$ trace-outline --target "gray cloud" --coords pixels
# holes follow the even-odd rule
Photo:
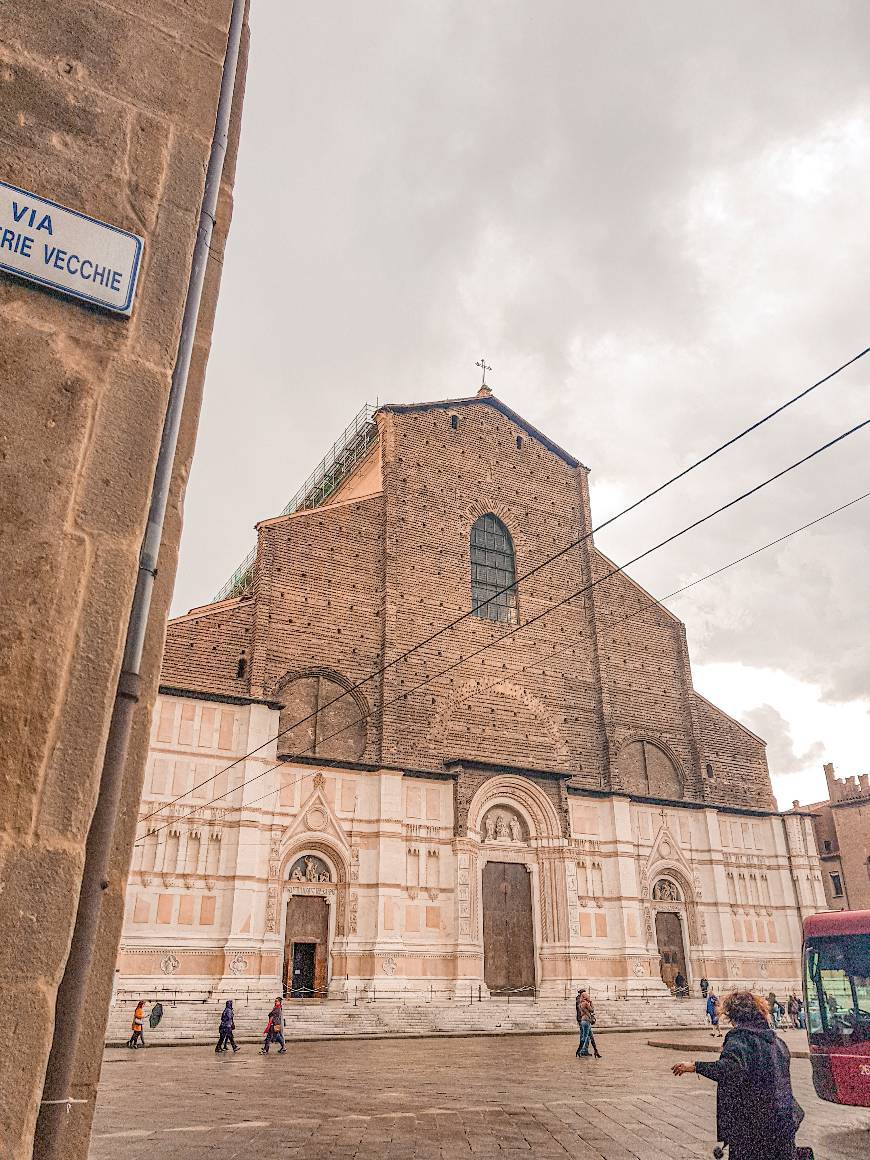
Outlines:
[[[802,755],[796,752],[793,739],[788,721],[772,705],[764,704],[744,714],[744,721],[750,728],[766,740],[768,764],[771,772],[779,776],[797,773],[811,766],[818,765],[825,753],[825,745],[820,741],[813,742]]]
[[[279,510],[363,401],[435,398],[474,392],[476,357],[488,355],[495,392],[591,465],[596,516],[603,517],[866,345],[867,185],[870,174],[870,85],[865,64],[870,8],[854,3],[479,3],[264,3],[254,5],[251,59],[236,201],[197,453],[189,489],[175,610],[207,600],[253,543],[253,522]],[[868,509],[859,508],[708,586],[675,608],[687,620],[694,657],[779,666],[843,699],[867,693]],[[601,536],[601,548],[620,561],[865,416],[870,358],[820,393]],[[635,574],[655,593],[662,593],[870,487],[866,466],[870,435],[862,435],[656,557]]]

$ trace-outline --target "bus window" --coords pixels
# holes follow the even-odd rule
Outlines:
[[[806,983],[807,1029],[811,1045],[826,1047],[858,1045],[870,1043],[870,934],[851,934],[834,937],[817,937],[806,940],[804,960]]]

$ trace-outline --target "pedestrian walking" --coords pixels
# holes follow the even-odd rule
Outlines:
[[[722,1034],[719,1024],[720,1016],[720,1005],[719,1000],[714,992],[709,992],[706,1003],[706,1015],[710,1022],[712,1029],[711,1034],[721,1036]]]
[[[803,1003],[801,999],[797,996],[795,992],[792,992],[788,1001],[788,1013],[794,1027],[800,1029],[804,1029]]]
[[[221,1016],[219,1030],[219,1037],[215,1052],[225,1052],[231,1046],[235,1054],[239,1049],[235,1042],[233,1032],[235,1028],[233,1006],[233,1001],[228,999]]]
[[[779,1006],[775,993],[772,991],[767,994],[767,1004],[772,1025],[775,1029],[778,1025],[777,1016],[777,1009]]]
[[[275,1002],[269,1016],[264,1036],[264,1042],[260,1053],[268,1056],[270,1043],[275,1042],[280,1043],[279,1054],[287,1053],[283,1032],[283,1014],[282,1001],[281,997],[276,997]]]
[[[590,1045],[595,1057],[600,1058],[592,1029],[596,1020],[594,1006],[586,990],[582,988],[578,990],[575,1002],[576,1017],[580,1031],[580,1039],[575,1055],[579,1057],[588,1057]]]
[[[676,1077],[693,1072],[717,1082],[717,1139],[728,1144],[728,1160],[794,1160],[796,1131],[804,1115],[792,1092],[790,1077],[790,1054],[787,1046],[768,1025],[768,1009],[764,998],[747,991],[737,991],[726,996],[722,1003],[723,1012],[733,1025],[724,1040],[719,1061],[699,1061],[674,1064],[672,1071]]]
[[[131,1036],[127,1043],[128,1048],[145,1047],[143,1031],[144,1019],[144,1000],[140,1000],[137,1004],[131,1025]]]
[[[702,997],[705,999],[707,998],[709,989],[709,982],[706,977],[702,977],[699,984]]]

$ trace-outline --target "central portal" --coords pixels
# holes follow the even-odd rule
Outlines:
[[[533,993],[535,984],[534,953],[530,874],[524,864],[488,861],[484,866],[482,879],[484,961],[484,980],[491,993],[520,992]]]
[[[684,987],[687,981],[687,967],[681,922],[678,914],[669,912],[657,912],[655,920],[657,943],[660,956],[660,970],[662,979],[671,990],[675,989],[677,976],[681,974]]]
[[[323,896],[293,895],[288,902],[285,929],[283,986],[285,995],[295,998],[322,996],[326,991],[328,979],[328,902]]]

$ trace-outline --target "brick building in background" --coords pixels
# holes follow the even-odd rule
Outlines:
[[[118,967],[119,998],[178,994],[218,1001],[225,995],[400,993],[420,997],[529,992],[561,998],[580,980],[604,994],[657,991],[666,1001],[675,978],[785,988],[798,979],[802,916],[825,905],[810,819],[776,812],[762,740],[694,691],[683,624],[611,563],[593,544],[586,468],[484,389],[473,398],[364,410],[283,514],[259,523],[257,548],[214,601],[170,622]],[[487,598],[567,545],[571,546],[506,597]],[[414,648],[462,613],[457,626]]]
[[[828,907],[834,910],[870,910],[870,774],[841,778],[836,777],[833,764],[824,765],[829,800],[801,807],[795,801],[794,808],[811,814],[823,875],[823,881]]]

